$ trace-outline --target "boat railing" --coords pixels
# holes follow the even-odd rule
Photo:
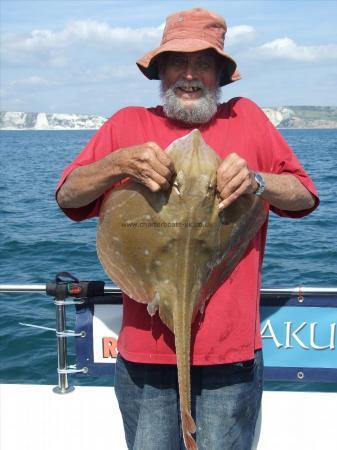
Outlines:
[[[74,386],[69,385],[68,378],[68,374],[80,372],[86,373],[86,367],[81,368],[77,368],[76,365],[68,366],[67,347],[67,338],[80,335],[72,330],[68,330],[66,324],[66,306],[80,304],[85,302],[86,296],[83,291],[83,283],[99,283],[99,289],[102,295],[113,295],[114,299],[114,304],[122,304],[122,292],[117,286],[111,285],[106,285],[102,282],[80,282],[76,278],[66,281],[59,279],[63,287],[60,291],[56,289],[57,283],[37,284],[0,284],[0,293],[15,294],[29,294],[34,293],[48,295],[54,297],[54,303],[56,311],[56,329],[53,329],[36,325],[21,323],[22,325],[55,331],[57,344],[57,361],[58,385],[54,387],[53,391],[60,394],[64,394],[74,390]],[[337,287],[310,287],[298,286],[300,287],[280,288],[261,288],[260,293],[261,299],[271,297],[295,297],[300,304],[307,297],[318,295],[322,296],[337,295]],[[64,291],[64,285],[67,291]]]

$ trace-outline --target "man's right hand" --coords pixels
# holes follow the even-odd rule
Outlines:
[[[120,168],[120,172],[149,188],[152,192],[156,192],[160,190],[169,190],[171,177],[174,173],[174,166],[172,161],[166,153],[154,142],[148,142],[143,144],[121,149],[115,153],[116,163]]]
[[[60,206],[64,208],[78,208],[87,205],[95,200],[114,184],[126,177],[128,177],[141,183],[147,187],[153,192],[169,189],[169,183],[174,172],[174,167],[173,163],[167,154],[154,142],[149,142],[144,144],[119,149],[109,154],[103,158],[93,163],[75,168],[68,176],[64,183],[60,188],[57,194],[57,200]]]

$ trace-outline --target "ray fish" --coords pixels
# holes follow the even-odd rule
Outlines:
[[[172,181],[171,189],[154,193],[141,184],[130,180],[114,189],[105,199],[101,207],[97,235],[97,253],[103,267],[111,279],[131,298],[146,305],[151,316],[157,312],[165,325],[174,333],[177,362],[181,420],[184,442],[187,450],[197,450],[196,443],[192,435],[197,429],[191,414],[190,370],[191,326],[199,310],[203,312],[207,301],[228,277],[242,257],[249,243],[265,220],[266,214],[262,200],[253,195],[243,195],[223,211],[219,212],[219,200],[216,189],[216,173],[222,159],[204,141],[200,132],[196,129],[184,137],[176,140],[166,150],[174,163],[176,173]]]

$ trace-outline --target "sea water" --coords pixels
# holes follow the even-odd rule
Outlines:
[[[1,202],[0,213],[0,249],[1,259],[0,284],[13,284],[45,283],[53,279],[58,272],[69,271],[82,280],[95,279],[111,284],[101,267],[96,255],[95,241],[97,220],[93,219],[79,223],[71,222],[57,207],[54,197],[55,187],[63,169],[80,151],[95,131],[1,131],[1,159],[2,175],[0,181]],[[337,130],[280,130],[314,181],[320,194],[321,204],[315,212],[302,219],[284,219],[271,214],[266,253],[263,269],[263,287],[285,287],[306,286],[337,287],[337,206],[336,197],[337,163]],[[55,334],[51,331],[22,327],[18,322],[23,322],[55,328],[55,309],[51,298],[38,294],[0,294],[0,337],[1,369],[0,382],[5,383],[30,383],[57,384]],[[71,384],[113,384],[110,378],[99,379],[89,377],[71,376]],[[67,312],[69,329],[74,325],[74,309],[70,306]],[[293,388],[288,384],[268,384],[269,388]],[[70,344],[69,363],[74,363],[74,352]],[[336,389],[336,385],[322,386],[314,389]]]

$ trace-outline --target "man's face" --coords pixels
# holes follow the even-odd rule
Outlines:
[[[159,62],[162,84],[161,88],[164,105],[164,110],[168,117],[190,123],[207,123],[213,116],[217,109],[217,102],[219,95],[219,88],[218,84],[219,74],[219,65],[214,54],[210,49],[191,53],[177,52],[170,52],[164,56],[165,59]]]
[[[218,69],[216,60],[212,51],[208,50],[199,51],[191,53],[177,52],[172,52],[168,53],[164,67],[164,84],[166,88],[168,88],[175,84],[178,80],[189,80],[187,81],[197,80],[201,81],[207,89],[214,91],[218,85]],[[195,91],[190,91],[178,88],[174,91],[178,97],[187,102],[201,97],[202,93],[200,89]]]

